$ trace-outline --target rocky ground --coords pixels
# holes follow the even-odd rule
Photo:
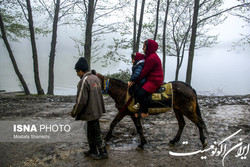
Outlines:
[[[242,130],[223,143],[222,153],[218,152],[221,147],[215,146],[218,150],[213,149],[197,153],[193,155],[180,156],[180,153],[188,153],[201,150],[201,144],[199,140],[199,133],[197,128],[193,123],[186,119],[186,125],[180,141],[176,146],[169,146],[168,142],[173,138],[177,131],[178,127],[177,121],[173,112],[169,112],[161,115],[150,116],[142,121],[145,135],[148,142],[143,151],[134,150],[139,143],[139,139],[133,123],[129,117],[125,117],[116,127],[113,134],[113,138],[107,143],[109,155],[109,159],[97,161],[84,156],[82,152],[88,149],[87,142],[51,142],[47,143],[43,142],[0,142],[0,167],[20,166],[24,167],[37,166],[63,167],[94,166],[114,167],[121,166],[141,166],[145,167],[154,166],[161,167],[166,166],[181,167],[179,166],[195,167],[206,166],[204,167],[219,166],[223,166],[234,167],[246,167],[250,166],[249,146],[250,142],[250,95],[245,96],[224,96],[220,97],[206,96],[199,96],[199,102],[203,118],[207,126],[209,133],[207,137],[208,144],[207,149],[216,142],[220,142],[236,132]],[[71,96],[26,96],[14,94],[0,93],[0,121],[33,120],[57,120],[64,119],[73,120],[69,115],[75,101],[75,97]],[[109,96],[104,96],[107,113],[100,120],[102,132],[105,134],[108,130],[110,123],[117,113],[113,100]],[[179,153],[178,156],[171,155],[170,152],[175,153]]]

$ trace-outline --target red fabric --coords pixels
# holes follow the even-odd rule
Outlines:
[[[137,61],[145,59],[145,55],[137,52],[135,57],[135,61]]]
[[[155,53],[158,48],[158,44],[154,41],[149,39],[147,43],[146,52],[145,64],[143,70],[141,71],[140,78],[137,80],[139,81],[144,78],[146,77],[146,82],[143,86],[142,88],[146,90],[146,91],[150,93],[154,93],[161,85],[163,82],[163,71],[161,61],[157,54]]]

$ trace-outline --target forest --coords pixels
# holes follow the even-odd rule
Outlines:
[[[191,84],[192,78],[192,67],[196,49],[216,45],[218,36],[209,34],[211,27],[217,26],[226,20],[228,15],[233,15],[245,21],[246,25],[249,25],[250,3],[244,0],[239,0],[233,5],[225,7],[226,0],[153,0],[149,1],[143,0],[121,0],[117,1],[111,0],[55,0],[51,1],[45,0],[0,0],[0,22],[1,32],[0,37],[8,53],[9,58],[10,58],[15,72],[26,95],[30,94],[30,91],[16,61],[18,54],[13,51],[12,47],[12,43],[18,43],[20,39],[26,39],[30,41],[32,57],[34,78],[37,94],[42,95],[46,94],[50,95],[54,95],[54,67],[56,63],[55,58],[57,55],[58,30],[67,27],[76,28],[80,29],[81,33],[70,39],[75,43],[75,47],[78,51],[78,56],[84,56],[91,65],[99,61],[103,66],[107,66],[112,62],[129,62],[129,56],[124,54],[125,52],[130,54],[139,51],[139,45],[145,40],[149,38],[157,41],[159,45],[159,50],[162,54],[162,61],[164,73],[166,69],[165,64],[167,55],[176,57],[176,65],[175,80],[178,80],[180,68],[182,67],[184,56],[188,57],[186,73],[186,82]],[[50,50],[47,51],[49,56],[48,83],[47,93],[42,87],[39,70],[39,63],[38,59],[40,54],[37,49],[37,36],[42,35],[50,37]],[[243,45],[249,45],[250,34],[242,34],[242,40],[235,42],[235,47]]]

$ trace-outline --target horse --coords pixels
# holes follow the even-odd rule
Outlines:
[[[170,83],[172,83],[173,95],[173,110],[177,119],[179,128],[177,133],[174,139],[170,140],[169,143],[170,145],[174,145],[179,142],[182,133],[185,125],[184,115],[190,120],[198,127],[200,136],[200,140],[204,149],[207,145],[206,138],[204,135],[203,130],[208,134],[206,126],[202,118],[199,105],[198,103],[196,91],[188,84],[180,81],[174,81]],[[92,69],[92,73],[98,77],[101,81],[102,85],[102,90],[106,92],[115,102],[117,109],[123,112],[118,112],[117,114],[111,123],[108,131],[105,138],[104,137],[105,141],[109,141],[112,135],[112,132],[115,126],[126,116],[130,116],[133,121],[134,125],[136,126],[137,132],[140,136],[140,143],[136,149],[139,150],[143,150],[144,146],[147,142],[144,136],[142,126],[139,117],[135,117],[134,113],[130,112],[126,105],[125,99],[127,94],[128,87],[127,83],[122,82],[121,80],[109,78],[100,74],[93,70]]]

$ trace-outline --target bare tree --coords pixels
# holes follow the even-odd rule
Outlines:
[[[71,21],[71,22],[67,20],[67,18],[62,21],[61,20],[66,17],[70,15],[72,19],[74,17],[72,13],[74,13],[74,10],[73,10],[76,4],[79,3],[79,2],[75,0],[71,1],[65,0],[55,0],[52,2],[44,0],[39,0],[39,1],[43,8],[43,12],[44,10],[48,12],[49,17],[50,18],[45,21],[50,23],[51,20],[53,22],[52,27],[52,32],[51,47],[49,57],[49,68],[48,87],[47,94],[52,95],[54,94],[54,67],[56,54],[57,36],[57,32],[59,27],[59,23],[62,22],[60,25],[68,24],[72,24],[75,22]]]
[[[162,42],[163,48],[163,64],[162,62],[163,66],[163,73],[165,77],[166,63],[166,31],[167,23],[169,8],[171,1],[169,0],[167,0],[167,6],[166,4],[165,14],[163,26],[163,39],[162,37],[163,42],[162,40],[163,44]]]
[[[118,15],[124,16],[124,14],[116,11],[123,10],[124,7],[129,5],[130,1],[126,0],[118,1],[120,2],[115,1],[109,2],[111,1],[100,1],[96,0],[92,1],[81,0],[82,3],[78,3],[79,12],[84,16],[79,22],[82,29],[84,35],[81,36],[81,39],[77,38],[72,38],[75,42],[80,56],[84,56],[88,61],[91,69],[91,64],[99,61],[103,61],[103,66],[107,66],[110,62],[114,61],[125,60],[124,55],[117,54],[117,50],[121,45],[118,44],[124,43],[123,39],[119,37],[119,41],[115,40],[118,38],[113,38],[114,45],[110,41],[105,43],[105,37],[109,36],[109,40],[121,27],[124,27],[124,23],[122,21],[114,22],[110,18],[113,14]],[[103,52],[103,48],[107,46],[107,51]],[[80,49],[83,45],[84,49]]]
[[[89,0],[88,3],[88,7],[86,19],[86,23],[85,38],[84,52],[84,56],[86,59],[89,65],[90,70],[91,68],[91,55],[92,39],[92,34],[94,19],[95,10],[96,6],[98,0]]]
[[[191,40],[189,48],[189,52],[188,63],[186,75],[186,82],[190,84],[191,84],[191,79],[192,69],[194,54],[196,38],[197,34],[196,35],[197,31],[197,26],[199,11],[199,7],[200,3],[199,0],[195,0],[194,7],[193,17],[192,24],[192,29]]]
[[[133,54],[136,50],[136,34],[137,20],[137,2],[139,1],[135,0],[134,10],[134,14],[133,18],[134,22],[133,27]]]
[[[30,35],[32,50],[33,56],[33,60],[34,74],[35,82],[37,90],[37,93],[40,95],[44,95],[44,92],[41,85],[40,80],[39,74],[38,61],[38,57],[36,45],[35,34],[33,22],[32,10],[30,2],[30,0],[26,0],[27,9],[28,13],[28,19]],[[21,2],[20,3],[21,5]]]
[[[54,93],[54,65],[56,48],[57,38],[57,31],[59,18],[60,4],[60,0],[56,0],[55,9],[54,17],[53,22],[53,30],[52,35],[51,48],[49,62],[49,74],[48,85],[48,89],[47,94],[53,95]]]
[[[160,0],[158,0],[157,3],[156,17],[156,24],[154,38],[153,37],[154,41],[156,40],[158,29],[159,15],[159,14]]]
[[[145,4],[145,0],[142,0],[141,9],[140,18],[138,28],[137,35],[136,44],[135,51],[133,52],[138,52],[139,51],[139,47],[141,35],[143,22],[144,10]]]
[[[1,36],[4,42],[7,49],[13,66],[16,74],[17,74],[18,77],[24,90],[26,95],[29,95],[30,93],[30,92],[26,83],[18,67],[13,53],[7,38],[5,29],[4,24],[2,17],[1,11],[0,13],[0,22],[1,34],[2,34]]]
[[[222,1],[220,0],[215,0],[211,1],[203,0],[198,6],[195,6],[196,4],[197,5],[198,1],[195,1],[195,5],[194,12],[193,16],[192,29],[191,39],[190,43],[189,52],[188,64],[186,74],[186,82],[190,84],[191,84],[193,65],[194,53],[195,45],[198,45],[196,39],[197,36],[200,36],[201,32],[201,27],[205,27],[203,26],[208,23],[213,24],[218,24],[218,22],[223,22],[226,19],[224,18],[220,21],[219,18],[226,12],[232,11],[233,9],[240,8],[249,8],[250,3],[246,3],[244,2],[241,4],[225,9],[218,9],[218,7],[222,5]],[[198,32],[197,28],[200,28]],[[203,44],[206,45],[206,44],[207,43]]]
[[[192,6],[188,3],[183,1],[176,1],[172,3],[170,15],[171,20],[169,23],[169,32],[168,34],[170,38],[168,42],[168,55],[171,56],[175,56],[176,58],[176,65],[175,80],[178,80],[179,76],[179,72],[182,64],[183,62],[186,46],[190,40],[191,39],[189,39],[192,21],[192,14],[191,10]]]

